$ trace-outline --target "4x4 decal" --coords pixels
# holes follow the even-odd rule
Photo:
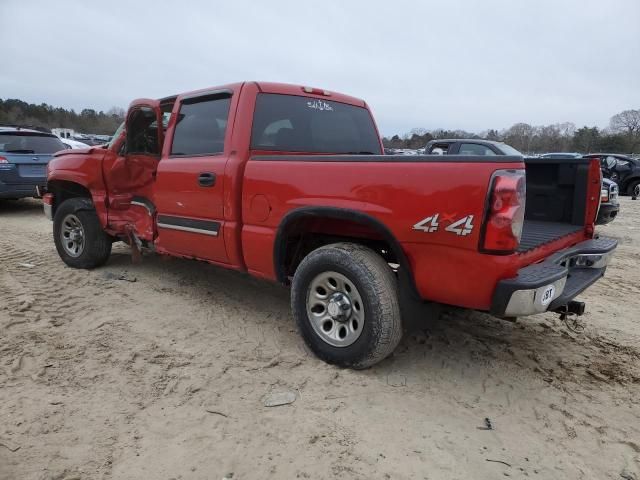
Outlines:
[[[438,220],[439,214],[435,214],[424,219],[414,225],[413,228],[415,230],[420,230],[426,233],[432,233],[437,231],[439,226]]]
[[[455,234],[459,236],[466,236],[472,233],[474,227],[473,222],[474,215],[468,215],[455,220],[455,215],[442,213],[443,221],[447,221],[451,222],[444,230]],[[413,225],[413,230],[419,230],[428,233],[433,233],[438,231],[440,226],[439,219],[441,214],[437,213],[425,218]]]

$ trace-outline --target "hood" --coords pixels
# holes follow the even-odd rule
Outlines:
[[[60,157],[67,155],[76,155],[80,154],[84,155],[92,153],[95,147],[90,147],[86,148],[82,148],[70,149],[62,150],[57,152],[53,155],[55,158]]]

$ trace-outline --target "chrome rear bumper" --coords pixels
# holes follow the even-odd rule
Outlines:
[[[579,294],[602,277],[617,245],[617,241],[610,238],[601,238],[585,241],[574,246],[557,252],[542,262],[522,268],[516,277],[499,281],[492,300],[491,313],[497,316],[513,317],[530,315],[560,308],[568,303]]]

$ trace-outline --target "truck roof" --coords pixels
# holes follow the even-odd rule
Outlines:
[[[0,132],[4,133],[11,132],[23,132],[42,135],[45,136],[56,136],[48,132],[31,128],[8,126],[0,126]]]
[[[229,90],[238,91],[245,83],[254,83],[261,92],[277,94],[305,96],[319,96],[330,100],[361,107],[366,107],[366,102],[361,99],[347,95],[308,85],[300,85],[272,82],[245,81],[195,90],[165,97],[159,101],[172,100],[179,96],[186,96],[202,94],[214,90]],[[312,92],[304,91],[307,89],[312,89]]]
[[[444,138],[442,139],[433,139],[428,142],[427,145],[434,143],[450,143],[461,142],[483,144],[500,145],[504,145],[504,142],[494,141],[482,139],[459,138],[455,138],[449,139]]]

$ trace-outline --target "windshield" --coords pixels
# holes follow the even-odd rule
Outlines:
[[[251,148],[255,150],[264,150],[298,152],[356,154],[382,154],[379,138],[369,111],[364,108],[338,102],[310,97],[262,93],[257,97],[252,129]]]
[[[125,125],[125,122],[122,122],[113,135],[111,139],[107,145],[107,148],[111,148],[115,143],[118,139]]]
[[[11,132],[0,132],[0,151],[8,153],[41,154],[50,154],[67,148],[57,137],[49,134],[30,132],[19,132],[13,131]]]
[[[497,144],[498,148],[505,154],[503,155],[511,155],[520,156],[524,155],[521,152],[507,144],[503,143],[499,143],[501,144]]]

